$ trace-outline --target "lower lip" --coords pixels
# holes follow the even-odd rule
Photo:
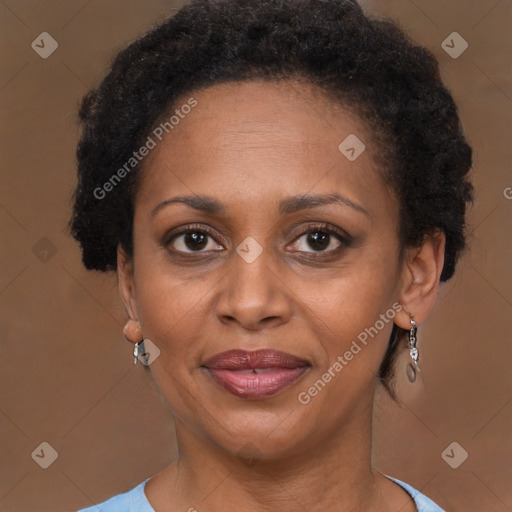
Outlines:
[[[267,397],[273,395],[294,384],[307,370],[308,366],[293,368],[271,368],[258,373],[246,370],[242,371],[206,368],[210,374],[218,384],[228,391],[237,396],[250,399],[257,399]]]

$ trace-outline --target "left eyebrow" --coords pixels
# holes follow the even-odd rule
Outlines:
[[[338,193],[331,193],[333,194],[313,195],[300,195],[287,198],[280,203],[279,210],[280,214],[289,214],[302,209],[308,209],[329,204],[342,204],[351,208],[370,217],[369,212],[363,207],[355,203],[348,198]]]
[[[336,193],[331,194],[315,195],[298,195],[289,197],[283,200],[279,204],[279,213],[283,215],[292,213],[304,209],[309,209],[328,204],[342,204],[351,208],[369,217],[371,216],[366,209],[340,194]],[[179,196],[165,200],[158,204],[151,212],[151,216],[153,216],[164,207],[177,203],[181,203],[200,211],[213,214],[225,214],[226,210],[225,206],[217,200],[207,196]]]

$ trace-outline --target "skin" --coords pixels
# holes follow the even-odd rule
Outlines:
[[[371,467],[371,418],[378,371],[392,328],[391,321],[305,406],[298,401],[297,394],[310,388],[359,335],[397,302],[404,307],[392,320],[403,328],[410,329],[410,313],[420,326],[434,304],[443,263],[445,237],[438,232],[428,236],[420,248],[407,248],[400,259],[398,237],[398,202],[392,190],[384,184],[375,156],[379,153],[371,131],[352,111],[326,98],[318,89],[298,82],[251,82],[216,85],[190,95],[199,103],[147,157],[135,201],[133,260],[118,249],[118,275],[121,295],[129,316],[124,335],[133,343],[149,337],[161,352],[150,368],[155,382],[175,415],[179,459],[147,482],[145,493],[156,512],[184,511],[193,508],[199,511],[243,510],[247,512],[279,511],[416,511],[409,493]],[[201,365],[212,355],[234,348],[250,350],[271,347],[307,360],[312,367],[294,385],[266,399],[248,400],[234,396],[217,385]],[[341,202],[281,214],[277,205],[288,196],[339,193],[367,213]],[[203,212],[182,203],[171,203],[151,215],[156,206],[174,196],[206,195],[220,202],[226,210],[222,213]],[[347,232],[352,239],[348,244],[331,235],[322,251],[309,243],[305,230],[323,223]],[[338,145],[350,134],[357,134],[367,149],[352,163],[339,152]],[[200,247],[185,243],[184,229],[191,224],[211,228],[213,235]],[[248,264],[235,250],[250,235],[264,250],[254,262]]]

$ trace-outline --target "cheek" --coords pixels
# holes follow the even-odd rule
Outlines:
[[[201,293],[202,287],[189,283],[176,284],[175,280],[155,270],[154,273],[145,272],[137,294],[138,309],[144,337],[151,339],[157,346],[160,351],[158,358],[150,365],[151,372],[158,388],[175,414],[182,418],[193,417],[201,412],[201,407],[196,411],[197,403],[202,402],[201,392],[191,374],[192,369],[196,367],[205,333],[202,328],[205,321],[205,314],[202,308],[205,292]]]
[[[327,279],[317,279],[295,286],[294,291],[304,304],[304,314],[308,315],[312,346],[316,344],[316,349],[318,368],[317,378],[329,370],[326,380],[339,383],[332,385],[333,390],[339,385],[345,388],[356,388],[367,385],[375,377],[386,350],[393,326],[393,320],[396,313],[393,304],[397,307],[396,296],[396,285],[398,277],[396,261],[398,254],[390,251],[385,259],[375,250],[373,255],[367,251],[364,257],[355,258],[353,262],[335,276]]]
[[[306,280],[301,280],[291,284],[294,293],[307,308],[313,312],[312,318],[319,318],[326,328],[335,333],[344,332],[348,335],[354,336],[366,327],[373,325],[378,318],[383,313],[391,306],[396,291],[397,271],[385,262],[394,262],[392,253],[389,257],[383,258],[354,257],[352,262],[337,272],[323,277],[319,276]]]
[[[343,365],[344,374],[353,374],[360,377],[368,378],[375,374],[384,354],[393,324],[394,311],[388,299],[381,294],[383,289],[378,286],[365,286],[365,283],[359,281],[353,284],[345,281],[336,287],[337,293],[327,305],[319,295],[317,303],[308,305],[315,314],[311,316],[316,325],[316,338],[322,346],[325,356],[319,362],[322,370],[330,368],[337,361]]]
[[[177,284],[171,277],[155,272],[155,276],[147,277],[137,293],[138,310],[144,336],[153,338],[167,357],[176,359],[178,355],[182,358],[186,354],[193,352],[195,339],[205,321],[204,303],[207,299],[208,293],[203,283],[191,282]]]
[[[372,396],[379,368],[384,356],[393,326],[393,319],[396,313],[392,302],[383,292],[385,283],[372,281],[375,285],[347,278],[338,282],[331,282],[323,295],[310,293],[309,298],[318,300],[309,302],[311,324],[310,331],[315,352],[317,366],[298,391],[297,401],[322,417],[329,414],[334,424],[340,421],[363,400],[363,396]]]

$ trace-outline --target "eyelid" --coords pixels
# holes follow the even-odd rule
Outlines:
[[[310,221],[308,225],[304,228],[295,236],[294,240],[301,236],[305,234],[321,231],[336,235],[345,242],[349,242],[353,240],[353,238],[348,232],[343,229],[329,223],[320,221]]]

